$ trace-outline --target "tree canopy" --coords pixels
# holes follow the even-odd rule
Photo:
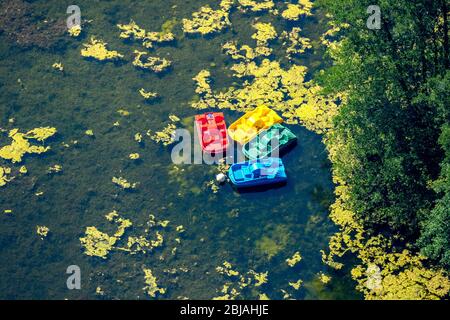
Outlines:
[[[334,121],[334,130],[329,136],[330,143],[345,143],[347,152],[336,157],[333,166],[348,188],[348,203],[367,228],[375,233],[391,234],[400,243],[418,245],[422,253],[445,266],[450,267],[449,241],[450,183],[450,113],[449,108],[450,68],[448,16],[449,12],[447,0],[404,0],[394,1],[382,0],[377,2],[381,10],[381,29],[370,29],[365,25],[369,14],[366,9],[373,2],[362,0],[337,1],[333,0],[318,0],[319,4],[331,14],[332,20],[347,27],[342,30],[343,38],[329,51],[335,63],[318,77],[327,92],[346,92],[347,98]]]

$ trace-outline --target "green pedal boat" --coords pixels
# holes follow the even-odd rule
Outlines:
[[[278,157],[280,153],[284,150],[289,146],[296,142],[297,138],[289,129],[284,126],[280,124],[275,124],[268,129],[262,132],[243,146],[243,152],[246,157],[250,159],[255,159],[269,157],[274,156]],[[279,153],[276,155],[272,154],[275,152]],[[272,147],[272,143],[277,145]]]

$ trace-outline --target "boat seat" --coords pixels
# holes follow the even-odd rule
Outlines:
[[[219,150],[223,149],[223,144],[215,142],[216,141],[212,141],[212,142],[207,144],[208,149],[211,150]]]
[[[250,169],[252,173],[260,169],[260,165],[259,167],[258,163],[253,163],[252,165],[251,163]]]
[[[234,171],[234,175],[233,173],[235,179],[238,180],[242,180],[244,179],[243,172],[240,170]]]
[[[253,173],[253,177],[255,178],[259,178],[261,175],[261,169],[256,169],[258,170],[254,170]]]

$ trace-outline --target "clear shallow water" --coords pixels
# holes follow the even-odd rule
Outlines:
[[[12,216],[0,216],[0,298],[81,299],[113,298],[126,299],[146,298],[142,289],[144,285],[143,266],[151,268],[160,286],[168,289],[162,299],[185,297],[193,299],[209,299],[218,295],[226,279],[214,270],[226,260],[242,273],[252,270],[269,273],[269,282],[259,290],[275,300],[282,297],[281,289],[287,290],[296,298],[354,298],[353,284],[342,275],[333,273],[321,263],[319,250],[326,248],[334,227],[327,217],[327,208],[333,198],[329,163],[320,137],[299,126],[290,126],[298,138],[298,145],[283,158],[289,178],[287,186],[263,192],[237,193],[227,184],[216,195],[204,184],[214,178],[214,168],[206,165],[179,166],[185,171],[174,174],[169,150],[145,138],[141,145],[133,140],[134,133],[162,129],[171,114],[177,114],[189,128],[196,112],[188,104],[195,97],[193,77],[202,69],[209,69],[213,75],[215,88],[229,87],[235,80],[228,69],[230,62],[221,51],[221,44],[230,39],[252,44],[250,24],[256,16],[233,13],[233,29],[210,39],[183,37],[179,24],[173,29],[179,40],[174,45],[161,47],[149,52],[170,58],[174,64],[170,72],[161,76],[136,70],[129,62],[124,64],[102,63],[84,60],[80,55],[81,46],[92,35],[107,42],[110,48],[125,54],[130,61],[134,49],[143,49],[138,42],[126,43],[118,38],[117,23],[127,23],[131,18],[148,31],[157,31],[167,19],[188,17],[202,5],[216,1],[173,1],[78,1],[84,19],[92,21],[85,30],[81,40],[69,39],[55,50],[21,49],[0,35],[0,127],[6,129],[19,128],[24,131],[41,126],[55,126],[59,134],[48,143],[53,150],[45,155],[26,157],[23,163],[28,167],[28,175],[19,177],[0,190],[0,210],[13,209]],[[111,235],[116,229],[103,216],[114,209],[134,223],[126,235],[141,234],[149,214],[171,221],[172,228],[165,232],[166,245],[152,253],[132,255],[113,250],[106,260],[85,256],[79,240],[87,226],[94,226]],[[64,18],[69,1],[33,1],[34,10],[47,17]],[[66,267],[74,264],[80,266],[82,274],[82,290],[69,291],[66,287]],[[134,192],[122,191],[110,182],[113,176],[122,176],[140,185]],[[314,17],[303,22],[306,35],[315,39],[322,27]],[[314,70],[323,63],[318,53],[306,55],[297,61]],[[141,88],[158,92],[162,98],[154,104],[146,104],[137,91]],[[284,261],[300,250],[303,260],[294,268],[289,268]],[[278,250],[270,260],[260,248],[268,243],[276,243]],[[316,280],[319,271],[332,275],[333,281],[325,286]],[[36,225],[48,226],[51,233],[41,241],[36,233]],[[55,163],[63,166],[62,174],[48,175],[45,170]],[[173,240],[180,235],[173,228],[182,224],[186,230],[179,245]],[[238,112],[225,111],[228,125],[241,116]],[[304,280],[303,288],[295,292],[287,283]],[[65,69],[64,75],[52,69],[53,62],[62,62]],[[286,26],[274,18],[262,17],[266,21],[272,21],[280,32]],[[141,154],[141,161],[135,162],[128,159],[128,155],[135,152]],[[257,292],[247,290],[241,298],[257,298]],[[126,109],[132,114],[124,118],[117,113],[117,109]],[[98,285],[105,291],[104,297],[94,294]],[[84,135],[86,129],[93,129],[95,137]],[[1,147],[9,141],[4,134],[0,139]],[[178,267],[175,275],[165,271]],[[174,256],[171,251],[176,245],[177,252]],[[9,118],[15,118],[14,124],[8,123]],[[34,194],[41,191],[45,194],[39,197]],[[72,145],[64,148],[63,142]]]

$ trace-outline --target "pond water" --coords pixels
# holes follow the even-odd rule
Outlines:
[[[0,127],[7,130],[18,128],[24,131],[43,126],[57,127],[58,134],[46,143],[52,151],[38,156],[27,156],[20,165],[1,160],[0,165],[16,168],[26,164],[29,173],[18,177],[0,189],[0,211],[12,210],[11,214],[0,215],[0,298],[63,299],[146,299],[143,268],[151,269],[160,287],[167,289],[158,299],[208,299],[222,295],[220,291],[229,278],[216,272],[216,267],[227,261],[240,273],[268,272],[268,281],[265,285],[243,289],[239,298],[257,299],[262,292],[272,299],[282,299],[286,291],[294,299],[340,299],[357,298],[353,283],[342,273],[334,273],[322,264],[320,250],[326,250],[329,236],[336,230],[326,212],[333,199],[333,186],[326,152],[319,136],[297,125],[288,127],[298,136],[298,145],[283,157],[289,179],[286,186],[261,192],[238,193],[226,184],[215,195],[206,184],[215,177],[216,168],[206,165],[173,165],[169,149],[144,137],[140,144],[133,139],[136,133],[162,129],[168,121],[168,114],[176,114],[185,126],[192,129],[193,117],[198,111],[189,106],[195,95],[194,77],[202,69],[212,70],[216,90],[240,83],[228,70],[232,62],[222,53],[221,44],[232,39],[253,45],[251,25],[255,18],[272,22],[280,33],[287,25],[276,16],[232,13],[232,29],[210,38],[184,36],[179,22],[207,3],[217,6],[217,1],[198,0],[132,1],[78,1],[82,18],[89,21],[80,39],[65,38],[63,44],[49,49],[23,48],[0,34]],[[138,42],[127,43],[120,39],[116,23],[128,23],[131,18],[147,30],[159,30],[164,21],[173,21],[177,43],[153,49],[159,54],[173,61],[173,69],[161,76],[138,70],[129,63],[102,63],[83,59],[80,54],[81,46],[93,35],[107,42],[110,48],[131,56],[134,50],[142,48]],[[171,220],[164,232],[164,245],[152,252],[133,254],[113,249],[106,260],[85,255],[79,239],[90,225],[111,235],[117,228],[103,217],[113,210],[134,223],[125,235],[142,235],[150,213],[160,220]],[[33,10],[43,19],[47,17],[65,19],[69,1],[39,1],[32,1]],[[326,25],[317,15],[301,21],[305,35],[316,41]],[[77,265],[81,268],[82,290],[68,290],[66,286],[68,265]],[[324,65],[322,54],[316,51],[305,55],[294,62],[307,66],[312,72]],[[124,191],[111,182],[112,177],[123,177],[139,184],[135,190]],[[140,88],[158,92],[161,98],[153,103],[145,103],[138,92]],[[42,241],[36,233],[36,225],[46,225],[51,231]],[[285,263],[298,250],[303,258],[294,268]],[[226,110],[225,114],[228,126],[243,114]],[[332,276],[331,282],[325,285],[317,279],[320,272]],[[59,174],[47,174],[47,168],[56,164],[64,169]],[[64,63],[64,73],[55,71],[51,65],[56,62]],[[0,138],[0,147],[10,142],[6,131]],[[288,283],[303,280],[302,288],[295,290]],[[142,158],[138,161],[131,161],[127,155],[138,152]],[[129,110],[130,116],[119,115],[118,109]],[[185,232],[180,234],[175,228],[184,225]],[[84,134],[90,128],[95,136]],[[95,293],[99,286],[104,294]],[[275,53],[282,50],[275,45]]]

